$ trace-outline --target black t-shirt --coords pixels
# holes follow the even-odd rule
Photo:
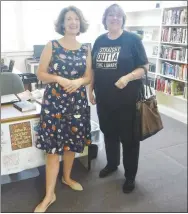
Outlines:
[[[119,38],[114,40],[110,40],[106,33],[98,37],[95,42],[92,51],[92,65],[94,73],[94,89],[96,97],[97,104],[105,106],[109,108],[116,108],[123,104],[130,104],[135,103],[138,95],[138,89],[139,91],[141,81],[137,80],[129,82],[127,86],[123,89],[119,89],[115,86],[115,82],[121,77],[131,72],[140,66],[148,63],[148,60],[141,39],[135,34],[125,31],[124,31]]]

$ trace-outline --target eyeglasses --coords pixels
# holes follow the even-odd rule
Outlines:
[[[118,13],[109,13],[107,16],[107,17],[112,18],[116,17],[118,19],[122,19],[123,18],[122,14]]]

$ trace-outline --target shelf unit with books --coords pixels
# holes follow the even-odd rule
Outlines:
[[[161,23],[161,27],[159,49],[159,57],[157,63],[158,64],[156,72],[155,88],[157,97],[158,103],[167,109],[167,115],[174,117],[177,119],[181,118],[181,121],[187,123],[187,7],[185,6],[177,7],[163,8],[163,12]]]
[[[150,67],[149,70],[148,75],[151,87],[155,89],[155,92],[159,106],[159,110],[163,113],[187,124],[187,5],[182,6],[150,9],[146,11],[137,11],[127,12],[126,30],[133,32],[141,36],[148,58]],[[160,89],[157,81],[161,79],[162,88]]]

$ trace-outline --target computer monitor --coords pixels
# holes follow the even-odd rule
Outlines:
[[[34,52],[33,58],[34,56],[34,58],[39,59],[43,50],[45,46],[46,45],[35,45],[33,46]]]

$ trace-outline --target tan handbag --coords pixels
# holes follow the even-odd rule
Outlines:
[[[153,95],[150,85],[148,83],[147,70],[143,67],[145,71],[146,80],[145,83],[146,87],[145,89],[143,82],[141,88],[141,89],[139,93],[139,98],[136,104],[136,134],[140,141],[142,141],[154,135],[158,132],[163,129],[163,125],[160,114],[158,110],[156,97],[157,96]],[[150,92],[150,96],[148,99],[148,88]]]

